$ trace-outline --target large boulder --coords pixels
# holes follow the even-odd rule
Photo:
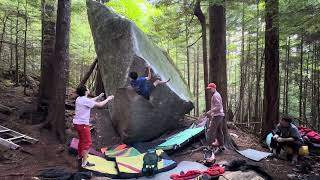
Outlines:
[[[107,7],[102,4],[91,0],[87,0],[88,16],[90,25],[94,40],[96,52],[98,57],[98,62],[106,94],[116,94],[111,108],[112,116],[112,122],[123,141],[127,143],[131,143],[148,140],[157,137],[166,131],[175,127],[179,119],[180,119],[193,108],[192,97],[187,85],[167,55],[153,43],[147,37],[133,22],[115,13]],[[130,87],[130,81],[127,74],[131,71],[136,71],[140,75],[146,75],[146,68],[149,64],[152,68],[153,76],[151,83],[157,79],[165,80],[171,78],[170,82],[166,84],[157,86],[152,92],[149,101],[135,93]]]

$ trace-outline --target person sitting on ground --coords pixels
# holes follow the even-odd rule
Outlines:
[[[137,93],[138,94],[142,96],[146,99],[149,100],[152,89],[157,86],[161,84],[164,84],[170,81],[170,77],[167,81],[163,81],[159,80],[154,81],[152,85],[150,85],[149,81],[151,80],[152,76],[150,66],[148,66],[148,75],[147,77],[143,76],[139,77],[138,76],[137,72],[131,72],[130,71],[129,76],[131,79],[130,85],[131,83],[131,85]]]
[[[225,117],[223,106],[222,98],[220,94],[216,89],[216,85],[214,83],[210,83],[206,89],[210,90],[211,94],[212,94],[211,101],[211,108],[206,114],[209,120],[208,125],[208,129],[207,133],[208,139],[208,145],[211,146],[218,147],[216,151],[214,152],[217,153],[221,152],[224,148],[223,144],[224,142],[223,127],[224,115]]]
[[[292,163],[297,163],[299,150],[303,143],[303,140],[299,132],[297,127],[293,124],[292,123],[292,119],[287,116],[282,117],[282,118],[274,131],[274,135],[271,139],[271,143],[270,146],[272,149],[274,155],[278,157],[279,157],[280,151],[285,147],[289,147],[291,148],[293,152]]]
[[[89,122],[91,109],[95,107],[101,107],[105,106],[108,102],[114,98],[114,95],[108,96],[105,100],[101,101],[97,101],[104,96],[104,93],[102,93],[98,96],[94,98],[87,98],[90,93],[84,85],[80,85],[76,90],[76,93],[80,96],[76,98],[75,107],[75,115],[73,119],[73,124],[75,128],[78,133],[79,138],[78,149],[78,156],[79,164],[81,160],[81,166],[83,167],[90,166],[94,166],[94,164],[88,162],[87,159],[89,150],[92,144],[91,137]]]

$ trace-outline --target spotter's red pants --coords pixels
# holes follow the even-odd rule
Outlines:
[[[84,154],[83,153],[84,151],[88,151],[90,148],[92,144],[91,137],[90,127],[87,125],[82,125],[74,124],[74,126],[76,130],[78,133],[79,137],[78,150],[78,154],[79,158],[82,158]]]

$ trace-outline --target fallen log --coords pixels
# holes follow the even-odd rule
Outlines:
[[[86,84],[87,81],[95,68],[97,64],[98,60],[98,58],[95,59],[95,60],[91,65],[88,71],[84,76],[80,83],[79,83],[78,87],[82,85]]]
[[[9,114],[13,112],[14,109],[1,104],[0,105],[0,112],[3,113],[9,113]]]

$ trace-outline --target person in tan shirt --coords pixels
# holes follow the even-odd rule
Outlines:
[[[218,149],[216,150],[222,151],[223,149],[223,145],[224,139],[223,132],[222,127],[223,129],[223,123],[225,115],[224,112],[222,98],[220,94],[216,89],[216,85],[213,83],[209,83],[207,88],[205,89],[211,90],[210,91],[212,95],[211,100],[211,109],[207,112],[206,113],[207,118],[208,116],[209,121],[208,125],[207,138],[208,145],[211,146],[218,147]]]

